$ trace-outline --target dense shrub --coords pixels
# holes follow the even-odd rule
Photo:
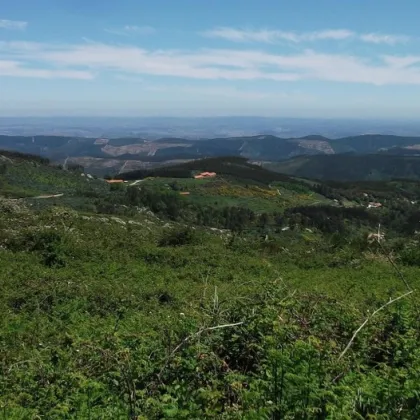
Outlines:
[[[170,230],[165,232],[162,236],[159,241],[159,246],[163,247],[170,246],[174,247],[179,246],[190,245],[199,243],[200,238],[196,231],[190,227],[185,228],[177,229]]]

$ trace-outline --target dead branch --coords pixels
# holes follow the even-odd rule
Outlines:
[[[238,326],[243,324],[245,322],[238,322],[238,323],[219,325],[211,327],[203,328],[198,331],[195,333],[188,336],[181,341],[172,351],[165,362],[164,365],[158,375],[160,377],[168,363],[170,359],[174,356],[177,351],[189,341],[194,338],[199,336],[203,333],[208,331],[212,331],[218,329],[228,328]]]
[[[405,286],[407,288],[408,292],[393,299],[391,299],[379,308],[375,310],[372,314],[368,316],[365,320],[354,333],[352,337],[344,350],[340,355],[338,359],[339,360],[346,354],[357,335],[363,328],[375,315],[386,307],[399,300],[404,298],[414,292],[414,291],[411,287],[398,267],[388,253],[384,248],[380,241],[381,234],[380,233],[380,223],[378,227],[378,232],[376,241],[383,252]]]
[[[375,315],[386,307],[397,301],[406,297],[414,292],[414,290],[410,290],[410,291],[396,298],[390,300],[379,308],[375,310],[372,314],[368,316],[365,320],[355,332],[344,350],[340,355],[338,359],[339,360],[346,354],[357,335],[362,329]]]

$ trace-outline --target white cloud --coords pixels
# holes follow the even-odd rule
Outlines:
[[[221,28],[217,28],[203,33],[204,36],[212,38],[219,38],[235,42],[259,42],[272,43],[280,41],[287,41],[297,43],[307,41],[328,40],[326,39],[339,40],[346,39],[354,36],[353,32],[346,30],[326,30],[314,32],[300,33],[288,31],[270,30],[240,30],[232,28],[223,27]]]
[[[338,30],[326,30],[304,34],[302,34],[301,40],[303,41],[332,40],[341,40],[350,38],[354,36],[354,33],[351,31],[343,29]]]
[[[4,76],[15,77],[33,78],[50,79],[58,78],[59,79],[73,79],[86,80],[93,79],[94,75],[87,71],[60,69],[44,69],[28,67],[23,67],[20,63],[13,61],[0,60],[0,77]]]
[[[409,41],[411,37],[399,35],[391,35],[371,33],[367,34],[358,34],[353,31],[345,29],[332,29],[309,32],[300,32],[273,30],[244,30],[226,27],[222,27],[211,30],[202,33],[203,37],[218,38],[234,42],[252,42],[275,43],[281,41],[285,41],[293,43],[312,42],[326,40],[342,40],[351,39],[369,43],[394,45],[400,43],[404,43]]]
[[[23,43],[22,58],[41,60],[56,66],[77,67],[83,66],[92,69],[125,72],[135,74],[142,74],[183,77],[195,79],[205,79],[248,80],[265,79],[281,81],[290,81],[297,80],[297,75],[293,73],[277,71],[273,72],[266,72],[253,65],[247,57],[242,58],[238,55],[236,61],[229,56],[229,51],[214,51],[182,52],[169,50],[165,51],[149,51],[131,46],[118,46],[103,44],[86,44],[70,46],[34,45]],[[0,44],[0,57],[2,45],[5,51],[11,52],[7,42]],[[13,55],[17,53],[19,44],[14,42]]]
[[[0,28],[2,29],[15,30],[23,30],[27,28],[28,23],[24,21],[16,21],[4,19],[0,19]]]
[[[378,44],[382,44],[395,45],[401,43],[407,43],[410,39],[410,37],[402,35],[387,35],[372,33],[368,33],[370,34],[364,34],[360,35],[360,39],[365,42],[369,43]]]
[[[139,35],[152,35],[156,33],[156,29],[150,26],[125,25],[124,27],[115,29],[105,29],[106,32],[113,34],[122,36]]]
[[[10,42],[2,41],[0,45],[0,59],[13,61],[22,75],[32,71],[40,77],[60,77],[91,78],[93,73],[108,72],[120,75],[133,76],[145,75],[179,77],[187,79],[244,81],[265,80],[288,82],[303,80],[362,83],[377,85],[394,84],[411,84],[420,85],[420,68],[414,66],[420,59],[412,56],[359,57],[350,55],[321,53],[309,50],[293,54],[276,54],[253,50],[215,49],[202,49],[193,51],[171,50],[148,50],[129,45],[114,45],[99,43],[78,44],[72,45],[44,44],[25,42]]]
[[[393,67],[403,69],[420,63],[420,56],[383,56],[382,58],[384,62]]]

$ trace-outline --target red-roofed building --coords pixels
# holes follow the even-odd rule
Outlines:
[[[116,183],[124,183],[124,180],[118,179],[113,179],[109,180],[106,180],[106,182],[111,184]]]
[[[216,173],[214,172],[203,172],[199,174],[194,176],[195,179],[199,179],[215,177],[216,175]]]

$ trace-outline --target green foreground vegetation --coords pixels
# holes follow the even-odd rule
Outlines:
[[[419,419],[420,413],[420,321],[419,276],[420,254],[417,231],[420,227],[419,184],[407,181],[321,184],[273,175],[266,171],[256,176],[250,171],[220,173],[216,179],[197,182],[187,178],[155,178],[130,186],[81,177],[80,172],[64,171],[28,157],[3,162],[0,207],[0,419],[12,419],[366,419]],[[38,194],[65,194],[59,198],[37,199]],[[366,209],[369,201],[381,201],[382,208]],[[372,234],[381,224],[379,241]],[[368,322],[352,337],[367,318]],[[190,196],[179,195],[188,189]]]

